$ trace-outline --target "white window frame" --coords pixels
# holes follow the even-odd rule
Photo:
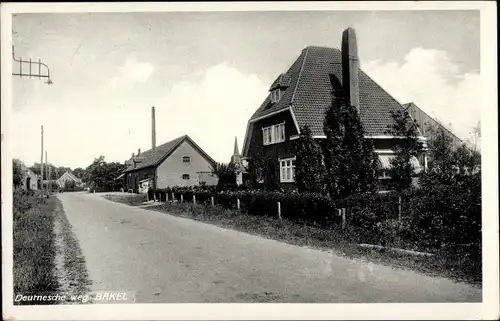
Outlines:
[[[280,89],[276,89],[271,92],[271,102],[274,103],[278,102],[280,100],[281,96],[281,91]]]
[[[263,136],[263,145],[265,146],[273,144],[280,143],[285,141],[285,122],[282,123],[262,128]],[[270,136],[269,134],[270,131]]]
[[[291,157],[293,158],[279,159],[280,175],[280,182],[285,183],[291,183],[295,182],[295,172],[296,164],[295,166],[296,158],[297,157]]]

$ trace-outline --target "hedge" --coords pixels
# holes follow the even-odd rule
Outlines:
[[[481,247],[481,205],[480,178],[471,177],[463,180],[460,184],[441,186],[416,190],[408,190],[400,194],[395,193],[354,195],[340,200],[333,200],[323,194],[257,190],[246,190],[228,191],[217,193],[214,188],[204,187],[175,187],[147,192],[151,200],[155,194],[157,200],[164,201],[174,193],[177,202],[183,193],[183,202],[192,202],[194,194],[198,203],[209,203],[213,196],[216,204],[228,209],[235,209],[239,198],[241,211],[251,215],[278,217],[278,202],[280,202],[282,218],[305,224],[327,227],[340,226],[342,219],[339,215],[339,209],[345,208],[347,228],[346,235],[354,242],[384,245],[396,245],[417,250],[434,251],[446,249],[474,257],[480,261]]]

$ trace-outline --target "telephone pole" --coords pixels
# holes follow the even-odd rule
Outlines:
[[[44,134],[43,128],[43,124],[41,127],[41,155],[40,170],[41,188],[42,192],[44,190],[43,181],[43,176],[44,178],[43,172],[44,174],[43,157],[43,150],[44,152],[43,145],[43,132]]]
[[[45,151],[45,166],[47,186],[47,192],[49,191],[49,187],[48,182],[49,182],[48,171],[47,153],[47,151]]]

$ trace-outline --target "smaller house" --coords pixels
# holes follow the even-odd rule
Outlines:
[[[56,182],[58,185],[58,186],[62,187],[66,186],[66,183],[69,182],[74,182],[75,186],[80,186],[82,185],[82,181],[72,173],[70,171],[66,171],[63,175],[56,180]]]
[[[40,186],[40,179],[38,175],[37,175],[28,167],[25,164],[21,163],[21,169],[23,173],[23,179],[21,187],[24,190],[38,190]]]
[[[117,179],[121,179],[125,190],[129,192],[140,193],[145,193],[150,188],[156,188],[160,189],[175,186],[197,186],[202,184],[211,185],[217,185],[219,179],[211,172],[216,162],[191,139],[188,135],[184,135],[158,146],[153,145],[152,149],[142,152],[139,149],[136,156],[134,152],[131,158],[124,163],[128,166]]]

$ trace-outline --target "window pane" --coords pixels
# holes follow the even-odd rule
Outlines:
[[[268,142],[271,143],[272,143],[272,133],[270,127],[268,130]]]
[[[287,160],[286,162],[286,166],[289,167],[290,165],[290,160]]]
[[[287,167],[286,172],[286,179],[289,180],[290,178],[291,172],[290,174],[290,169],[291,168]]]
[[[284,124],[280,126],[280,130],[281,140],[285,140],[285,128]]]

